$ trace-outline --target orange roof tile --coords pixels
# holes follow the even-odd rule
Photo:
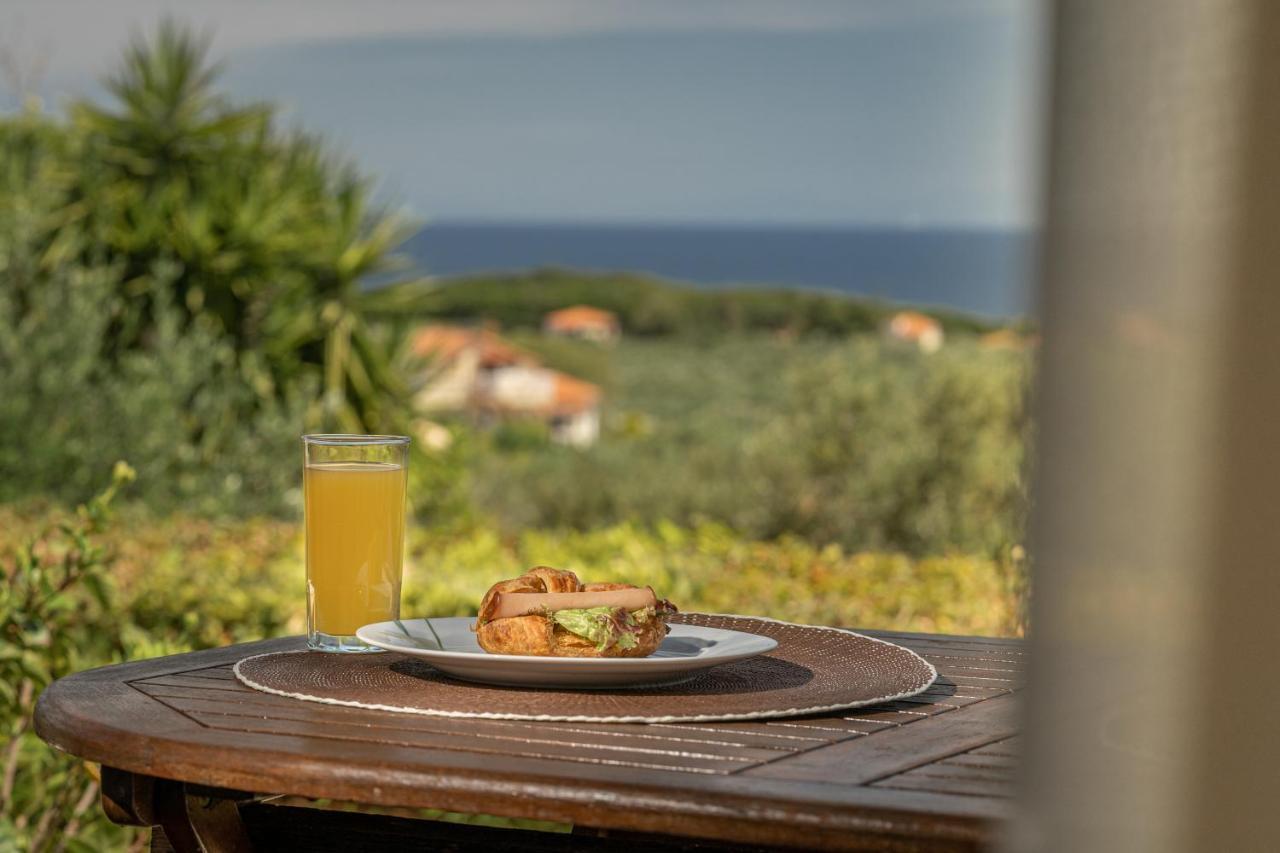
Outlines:
[[[584,328],[592,328],[605,327],[616,329],[618,325],[617,315],[613,312],[585,305],[577,305],[550,312],[544,317],[544,325],[550,329],[565,331]]]
[[[601,396],[601,390],[599,386],[559,372],[553,372],[554,390],[553,413],[566,415],[581,413],[597,406]]]
[[[916,311],[907,310],[896,313],[890,320],[889,328],[894,336],[907,340],[913,340],[933,330],[940,330],[940,324],[933,318]]]
[[[516,364],[529,364],[537,362],[536,358],[508,342],[491,330],[442,325],[433,325],[420,328],[413,336],[412,347],[415,354],[426,356],[436,356],[445,360],[452,360],[468,349],[478,349],[481,366],[489,367]]]

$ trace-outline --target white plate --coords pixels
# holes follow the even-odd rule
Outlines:
[[[357,631],[358,638],[374,646],[423,658],[437,669],[462,680],[527,687],[617,688],[668,684],[688,679],[702,670],[766,653],[778,647],[775,639],[750,633],[675,623],[655,654],[644,658],[576,658],[503,655],[486,653],[479,645],[471,629],[475,617],[442,617],[427,619],[409,619],[366,625]]]

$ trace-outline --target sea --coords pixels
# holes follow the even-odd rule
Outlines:
[[[427,274],[444,277],[556,267],[598,271],[632,271],[708,288],[733,286],[810,289],[841,292],[907,304],[942,307],[992,317],[1024,317],[1032,309],[1035,239],[1030,231],[888,228],[480,223],[441,223],[426,227],[407,242],[404,249]]]

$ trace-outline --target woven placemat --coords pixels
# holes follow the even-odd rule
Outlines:
[[[540,721],[657,723],[719,721],[775,718],[847,709],[912,696],[926,689],[936,678],[936,669],[917,654],[903,647],[842,629],[800,625],[755,617],[686,613],[672,621],[756,633],[777,639],[778,647],[767,655],[717,666],[680,683],[654,688],[605,690],[534,689],[485,685],[453,680],[419,658],[393,652],[373,655],[339,655],[314,652],[271,653],[242,659],[234,667],[236,677],[252,689],[307,701],[429,716]]]

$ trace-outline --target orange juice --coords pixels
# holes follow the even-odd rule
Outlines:
[[[404,466],[387,463],[328,462],[307,464],[304,475],[307,583],[311,630],[331,636],[351,636],[363,625],[398,618],[403,558],[406,475]]]

